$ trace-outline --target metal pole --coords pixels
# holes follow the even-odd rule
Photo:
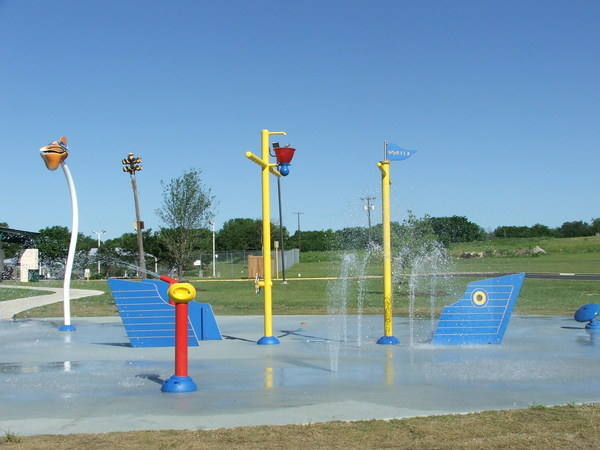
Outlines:
[[[368,240],[370,244],[372,241],[372,230],[371,215],[371,211],[374,207],[374,205],[371,205],[371,200],[375,200],[375,197],[371,197],[367,196],[368,197],[362,197],[361,200],[363,200],[367,202],[366,208],[368,217]]]
[[[297,232],[298,236],[297,240],[298,242],[298,246],[299,252],[301,249],[301,239],[300,220],[300,215],[304,214],[302,213],[304,212],[295,212],[293,213],[297,215]]]
[[[142,270],[142,272],[146,272],[145,256],[143,244],[143,238],[141,225],[140,210],[135,172],[131,174],[131,181],[134,199],[136,219],[136,223],[137,239],[139,255],[139,266]]]
[[[106,232],[107,231],[104,230],[100,231],[91,231],[97,235],[97,262],[97,273],[100,274],[100,268],[101,266],[99,252],[100,254],[100,247],[101,243],[100,240],[100,236],[106,233]]]
[[[382,194],[382,213],[383,245],[384,259],[383,264],[384,304],[384,335],[376,342],[379,344],[394,345],[400,342],[393,334],[392,327],[392,310],[393,306],[392,291],[392,275],[391,252],[390,199],[390,161],[382,161],[377,164],[381,172]]]
[[[216,265],[215,236],[215,223],[211,221],[212,229],[212,266],[213,278],[216,278]]]
[[[78,206],[77,195],[71,173],[66,163],[61,164],[68,186],[71,200],[72,214],[72,219],[71,234],[66,265],[65,270],[63,286],[64,294],[63,300],[64,304],[64,325],[58,329],[62,331],[74,331],[75,327],[71,323],[70,300],[70,288],[71,276],[73,265],[77,241],[79,221],[78,216]]]
[[[277,177],[278,196],[279,212],[279,222],[281,258],[282,278],[282,283],[287,284],[285,273],[285,252],[282,220],[282,207],[281,196],[280,177]]]
[[[273,276],[276,280],[278,278],[279,260],[279,242],[277,241],[275,241],[274,251],[275,257],[275,267]]]

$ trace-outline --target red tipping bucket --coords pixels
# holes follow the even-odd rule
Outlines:
[[[296,150],[295,148],[287,147],[279,147],[274,149],[276,156],[277,162],[280,163],[289,163],[293,160],[294,153]]]

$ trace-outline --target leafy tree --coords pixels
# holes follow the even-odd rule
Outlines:
[[[0,240],[0,273],[3,265],[3,258],[11,258],[15,256],[19,251],[23,245],[22,243],[15,242],[9,238],[8,242]],[[4,222],[0,222],[0,227],[5,228],[9,228],[8,223]]]
[[[531,227],[523,226],[503,226],[497,227],[494,231],[494,236],[502,238],[503,237],[509,238],[530,237],[535,237],[552,236],[556,233],[547,226],[540,224],[536,224]]]
[[[600,233],[600,218],[594,218],[593,220],[592,218],[591,226],[593,234],[597,234]]]
[[[298,230],[290,237],[288,246],[292,248],[298,248],[299,237],[300,239],[300,244],[302,251],[323,251],[330,250],[336,247],[334,244],[336,238],[335,233],[331,228],[326,230],[316,231],[301,231],[298,237]]]
[[[501,238],[512,238],[531,237],[531,231],[529,227],[525,226],[499,226],[494,231],[494,236]]]
[[[40,252],[40,254],[44,259],[51,260],[57,260],[66,259],[68,252],[71,234],[68,228],[63,226],[53,226],[39,230],[39,235],[36,239],[35,243]],[[96,240],[79,232],[76,246],[77,252],[87,252],[92,248],[96,247]]]
[[[209,188],[204,187],[201,178],[201,170],[191,169],[184,172],[182,176],[172,179],[167,183],[161,182],[163,189],[163,198],[162,207],[155,211],[166,227],[160,229],[159,238],[171,254],[177,269],[178,278],[182,276],[185,265],[191,261],[195,241],[199,238],[198,229],[207,225],[214,215],[213,209],[214,197]]]
[[[234,218],[225,222],[217,235],[217,248],[220,250],[258,250],[262,248],[262,220],[258,219],[242,218]],[[278,225],[271,223],[271,242],[278,241],[281,239]],[[289,234],[285,226],[282,228],[285,248],[288,248],[289,238]],[[294,241],[289,244],[293,245]]]
[[[554,231],[547,226],[538,223],[538,224],[533,225],[530,229],[530,237],[549,237],[555,235]]]
[[[589,236],[595,234],[592,225],[582,221],[572,221],[570,222],[564,222],[557,230],[560,237],[570,237]]]
[[[219,231],[217,237],[217,247],[221,250],[259,250],[262,246],[262,221],[258,219],[242,218],[234,218],[225,222]]]
[[[403,270],[411,267],[418,256],[432,251],[440,246],[437,236],[432,226],[431,218],[427,215],[422,218],[417,218],[412,211],[408,210],[408,216],[400,225],[392,223],[392,244],[395,254],[399,255],[398,259]]]
[[[364,227],[347,227],[335,232],[335,245],[337,249],[355,249],[366,248],[369,244],[369,237],[368,228]],[[372,235],[376,235],[381,234],[376,232]]]
[[[446,246],[451,243],[458,242],[468,242],[483,239],[485,232],[480,226],[470,221],[465,216],[455,216],[457,215],[449,217],[433,217],[429,219],[433,230],[440,241]]]
[[[41,259],[46,260],[61,260],[66,259],[67,255],[70,238],[70,233],[67,227],[59,226],[52,226],[39,230],[40,235],[37,240],[36,245],[39,250]]]

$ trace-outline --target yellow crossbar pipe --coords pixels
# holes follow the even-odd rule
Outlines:
[[[249,152],[249,151],[245,153],[245,156],[252,161],[264,168],[264,167],[268,166],[268,161],[266,162],[261,159],[257,156],[251,152]]]
[[[269,172],[276,176],[280,177],[281,173],[276,169],[275,170],[276,164],[272,164],[266,163],[261,159],[259,157],[255,155],[251,152],[246,152],[246,157],[252,161],[256,163],[262,167],[268,166],[269,168]]]

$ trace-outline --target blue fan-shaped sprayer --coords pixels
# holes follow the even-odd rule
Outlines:
[[[599,313],[600,315],[600,304],[594,303],[590,303],[582,306],[576,311],[574,315],[574,319],[579,322],[588,322],[585,327],[587,329],[596,330],[600,330],[600,321],[596,319]]]

